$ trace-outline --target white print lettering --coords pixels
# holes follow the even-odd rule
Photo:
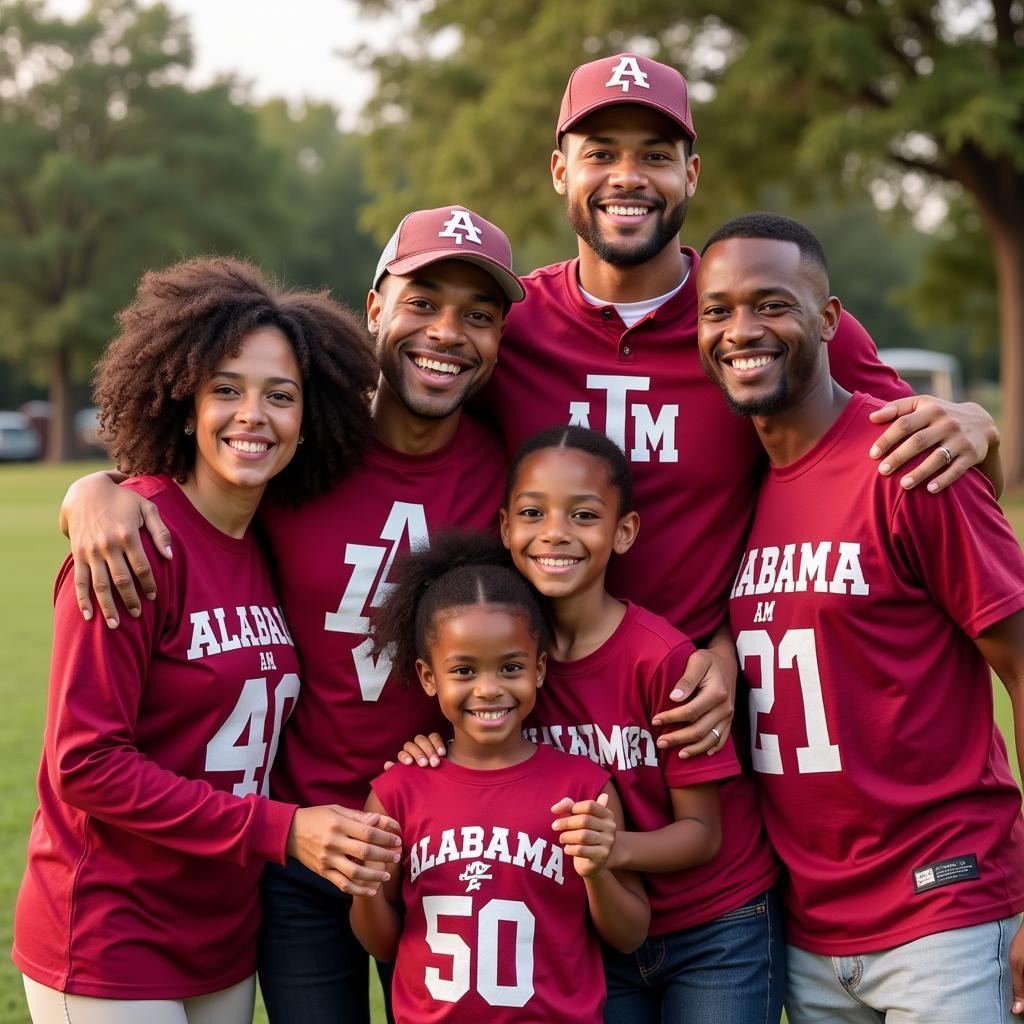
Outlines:
[[[623,93],[628,92],[631,84],[640,88],[649,89],[648,75],[640,69],[636,56],[623,56],[613,69],[611,78],[605,84],[605,88],[620,87]]]
[[[809,542],[800,543],[798,555],[795,543],[785,545],[782,551],[777,547],[752,548],[747,552],[736,578],[730,596],[734,598],[757,594],[802,592],[812,589],[817,592],[866,596],[870,588],[864,577],[859,558],[861,545],[854,542],[838,542],[838,553],[833,554],[832,541],[824,541],[814,545]]]
[[[229,625],[224,607],[190,613],[192,635],[186,658],[193,660],[235,650],[239,648],[264,647],[276,644],[294,645],[280,609],[254,605],[250,606],[236,606]],[[216,630],[210,617],[216,620]]]
[[[647,730],[637,725],[613,725],[607,735],[595,722],[567,726],[557,725],[527,728],[523,730],[524,737],[534,743],[544,743],[571,754],[585,756],[602,766],[613,766],[621,771],[635,768],[640,765],[658,767],[657,749],[653,735]]]
[[[466,892],[480,890],[482,881],[490,881],[493,877],[490,872],[490,867],[485,861],[472,861],[459,876],[459,880],[467,883]]]
[[[765,601],[763,602],[758,602],[757,609],[753,621],[757,623],[768,622],[772,622],[775,608],[775,601]]]
[[[265,736],[267,714],[269,702],[267,678],[246,679],[235,706],[206,747],[205,771],[210,772],[243,772],[242,779],[232,785],[233,795],[258,794],[269,797],[269,775],[277,753],[281,729],[292,710],[299,693],[300,679],[295,673],[284,674],[273,690],[274,715],[269,737]]]
[[[533,995],[535,917],[523,901],[492,899],[483,905],[476,914],[476,991],[491,1006],[523,1007]],[[423,910],[426,923],[425,939],[433,954],[450,960],[450,977],[444,977],[436,966],[425,967],[424,984],[434,1000],[455,1003],[470,990],[472,969],[473,951],[458,933],[441,931],[438,918],[445,917],[471,918],[474,914],[473,897],[434,895],[423,897]],[[513,954],[514,984],[502,983],[498,981],[499,945],[499,926],[502,922],[514,926]],[[507,978],[510,961],[507,952],[500,959],[503,975]],[[509,929],[503,929],[507,941]]]
[[[336,611],[325,613],[324,629],[328,631],[360,635],[368,638],[351,650],[363,701],[378,701],[393,665],[391,654],[385,650],[375,661],[371,654],[372,640],[367,636],[370,626],[368,609],[380,607],[392,589],[388,575],[404,539],[411,551],[427,548],[429,540],[423,505],[395,501],[380,534],[383,546],[355,544],[346,545],[344,564],[352,566],[352,574]]]
[[[414,882],[420,874],[442,864],[462,860],[500,862],[530,869],[563,885],[563,853],[560,845],[518,831],[512,838],[508,828],[495,826],[488,829],[478,826],[462,826],[457,837],[455,829],[443,830],[435,849],[433,836],[423,836],[409,845],[410,879]]]
[[[479,227],[475,224],[469,212],[461,209],[453,209],[451,216],[444,224],[444,229],[438,233],[438,237],[450,237],[454,239],[457,245],[462,245],[466,239],[478,245],[482,245],[482,238]]]
[[[758,716],[770,714],[775,702],[775,668],[786,670],[796,667],[803,703],[807,744],[796,748],[798,770],[800,774],[839,772],[842,768],[839,746],[831,741],[822,692],[814,629],[790,629],[784,634],[777,648],[766,630],[744,630],[735,638],[739,665],[751,683],[749,694],[749,712],[751,736],[752,764],[755,770],[764,774],[784,774],[778,734],[759,731]],[[760,686],[755,685],[750,672],[746,670],[747,663],[756,660],[760,668]]]
[[[606,409],[604,431],[628,456],[632,462],[651,462],[651,451],[657,451],[659,463],[678,463],[678,450],[676,446],[676,426],[679,410],[679,404],[664,404],[655,415],[650,406],[639,402],[628,403],[629,392],[649,391],[651,380],[650,376],[636,376],[588,374],[586,384],[587,390],[604,392]],[[569,424],[590,428],[590,401],[577,401],[569,404]],[[631,421],[633,428],[633,443],[630,449],[627,442],[627,427]]]

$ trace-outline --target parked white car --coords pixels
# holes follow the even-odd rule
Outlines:
[[[39,435],[26,416],[16,411],[0,411],[0,461],[27,461],[39,459],[42,454],[42,443]]]

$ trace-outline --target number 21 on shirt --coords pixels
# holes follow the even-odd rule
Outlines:
[[[806,731],[806,745],[796,748],[798,771],[802,774],[842,771],[839,746],[831,741],[825,710],[813,629],[789,629],[782,637],[777,646],[765,629],[741,631],[735,641],[741,670],[754,661],[760,665],[760,687],[750,686],[749,702],[753,768],[760,773],[780,775],[784,773],[778,734],[759,731],[759,715],[768,715],[775,703],[775,668],[786,670],[795,669],[799,680]]]

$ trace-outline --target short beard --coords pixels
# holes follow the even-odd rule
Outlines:
[[[401,405],[416,418],[428,421],[445,419],[460,409],[471,397],[479,392],[486,383],[487,378],[482,379],[478,376],[467,389],[461,390],[456,394],[437,399],[417,394],[410,388],[405,375],[404,361],[406,357],[388,345],[386,337],[382,340],[379,334],[375,337],[375,352],[381,377]],[[462,372],[478,374],[479,367],[473,367]]]
[[[790,399],[790,387],[789,374],[783,373],[774,391],[766,396],[746,401],[736,400],[729,391],[722,376],[717,371],[717,367],[700,351],[700,360],[708,377],[718,385],[731,411],[736,415],[747,417],[775,415],[784,410]]]
[[[784,377],[779,383],[774,392],[761,398],[742,402],[734,399],[724,385],[720,384],[721,389],[732,412],[740,416],[748,418],[773,416],[783,411],[789,403],[790,391],[788,378]]]
[[[668,245],[678,239],[687,214],[688,197],[684,195],[681,201],[670,210],[658,210],[655,230],[648,240],[636,247],[629,247],[627,243],[614,243],[605,238],[597,226],[594,213],[589,206],[585,209],[571,202],[567,193],[566,200],[566,217],[577,236],[585,242],[601,261],[614,266],[626,267],[637,266],[647,262],[659,254]]]

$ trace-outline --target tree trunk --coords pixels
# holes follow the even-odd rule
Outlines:
[[[1024,481],[1024,235],[1009,222],[992,229],[993,250],[998,287],[1000,319],[1002,433],[1001,458],[1007,487],[1019,487]]]
[[[52,416],[49,426],[46,461],[51,462],[61,462],[69,459],[73,451],[73,427],[72,386],[70,376],[70,358],[65,348],[57,348],[51,356],[49,380],[49,395],[52,411]]]

